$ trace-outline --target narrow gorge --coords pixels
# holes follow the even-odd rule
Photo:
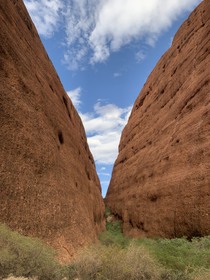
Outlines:
[[[204,0],[192,13],[177,32],[169,49],[161,58],[150,75],[136,100],[127,124],[123,131],[119,147],[119,154],[116,160],[105,202],[102,197],[100,184],[93,157],[89,149],[84,128],[79,115],[65,91],[53,65],[46,52],[35,27],[24,5],[22,0],[0,0],[0,122],[1,126],[0,143],[0,222],[25,235],[40,238],[55,248],[61,262],[68,262],[79,248],[98,240],[99,235],[105,228],[105,204],[118,219],[122,220],[122,229],[125,234],[134,237],[160,237],[169,238],[186,236],[190,239],[195,236],[210,235],[210,70],[209,64],[210,44],[210,0]]]

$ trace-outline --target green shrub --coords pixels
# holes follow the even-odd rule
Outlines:
[[[101,243],[102,244],[106,246],[117,244],[124,248],[128,246],[130,242],[130,239],[124,236],[121,229],[121,221],[115,220],[117,221],[107,222],[106,225],[106,231],[100,234],[99,239]]]
[[[113,280],[111,279],[120,280],[132,280],[136,279],[143,280],[156,280],[160,279],[161,271],[160,265],[151,257],[147,250],[143,247],[139,247],[131,245],[126,248],[122,248],[119,246],[114,245],[106,247],[107,246],[101,246],[93,246],[82,250],[75,260],[74,265],[74,277],[78,277],[78,279],[85,280]]]
[[[138,244],[146,246],[152,254],[156,257],[159,262],[167,268],[175,270],[191,272],[199,268],[210,269],[210,237],[205,237],[201,238],[195,238],[190,242],[186,238],[166,239],[142,239],[135,242]]]
[[[198,280],[197,279],[201,280],[205,275],[209,275],[210,265],[210,235],[202,238],[193,238],[190,242],[186,238],[164,239],[133,239],[125,237],[122,233],[121,228],[121,221],[110,221],[112,222],[107,222],[106,231],[101,234],[100,237],[101,244],[105,246],[112,246],[116,245],[124,249],[128,248],[131,243],[138,247],[144,247],[148,250],[150,254],[164,269],[161,275],[161,280],[177,280],[179,279],[184,280],[193,279]],[[203,270],[208,271],[204,273]]]
[[[56,262],[54,250],[39,240],[23,236],[10,230],[5,225],[0,225],[0,279],[8,277],[7,280],[63,280],[61,279],[71,280],[75,279],[82,280],[135,280],[210,280],[210,237],[195,238],[189,241],[185,238],[167,239],[133,239],[124,237],[121,230],[121,221],[111,221],[107,223],[106,231],[100,235],[100,244],[83,248],[73,262],[69,265],[61,266]]]
[[[105,207],[105,217],[108,218],[111,214],[111,212],[109,208],[107,207]]]
[[[55,259],[55,254],[52,248],[49,247],[45,244],[39,240],[23,236],[16,232],[11,231],[9,228],[4,225],[0,225],[0,274],[2,277],[6,277],[11,274],[15,276],[30,277],[37,277],[43,280],[54,279],[60,279],[60,267]]]

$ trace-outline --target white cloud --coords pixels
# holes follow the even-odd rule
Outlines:
[[[121,77],[123,75],[121,73],[117,72],[116,72],[112,75],[116,78]]]
[[[94,27],[95,21],[95,15],[98,5],[98,1],[94,0],[88,1],[89,0],[84,0],[76,1],[78,0],[74,0],[67,2],[66,7],[64,14],[65,18],[65,29],[66,37],[65,39],[66,49],[64,57],[64,64],[66,64],[70,70],[77,70],[85,59],[88,52],[90,48],[89,43],[89,38],[91,31]]]
[[[53,34],[58,28],[59,23],[62,9],[64,8],[64,4],[62,0],[24,0],[24,2],[40,35],[42,35],[46,37],[52,37]]]
[[[75,89],[67,92],[74,105],[77,109],[82,120],[87,136],[88,143],[91,151],[97,164],[104,164],[106,165],[113,164],[117,156],[118,152],[118,147],[121,134],[122,130],[127,122],[131,111],[131,106],[125,108],[121,108],[113,104],[102,104],[103,100],[98,101],[94,106],[93,112],[83,113],[79,112],[79,107],[81,103],[81,93],[82,89],[79,87]],[[100,175],[109,176],[109,172],[106,172],[106,167],[102,166],[99,171]]]
[[[101,176],[106,176],[110,177],[112,175],[110,173],[100,172],[98,172],[98,175]]]
[[[175,20],[184,12],[188,10],[192,10],[202,0],[146,0],[78,0],[24,0],[32,18],[40,34],[46,37],[51,37],[56,30],[60,27],[65,31],[65,39],[63,39],[65,47],[64,62],[71,69],[75,70],[79,68],[89,60],[89,63],[93,64],[107,60],[111,53],[117,51],[127,44],[135,40],[141,40],[150,45],[154,45],[160,34],[170,27]]]
[[[119,142],[122,130],[127,122],[129,115],[130,115],[131,107],[123,108],[118,107],[113,104],[109,104],[103,105],[99,102],[100,103],[95,104],[93,113],[80,114],[87,134],[88,143],[93,154],[95,160],[97,164],[113,164],[117,156]]]
[[[105,168],[104,166],[100,168],[101,171],[105,171],[106,170],[106,166]]]
[[[73,103],[75,107],[75,108],[79,109],[81,102],[82,104],[81,99],[81,88],[79,87],[75,89],[70,91],[67,91],[67,93]]]
[[[184,11],[193,9],[201,0],[150,0],[90,0],[72,0],[68,6],[66,14],[66,38],[67,52],[66,63],[75,68],[79,66],[80,62],[84,60],[87,55],[90,59],[90,63],[104,62],[109,57],[111,53],[119,50],[120,48],[134,40],[143,39],[148,45],[154,45],[160,34],[171,26],[171,25]]]
[[[145,53],[141,50],[137,52],[135,56],[138,63],[142,62],[146,57]]]
[[[89,113],[82,113],[79,111],[79,114],[82,120],[87,136],[88,143],[91,151],[97,164],[104,164],[106,165],[113,164],[117,156],[118,152],[118,148],[119,142],[121,135],[122,130],[127,122],[132,108],[131,106],[125,108],[121,108],[113,104],[106,104],[104,105],[100,102],[105,102],[100,100],[94,106],[93,112]],[[79,110],[79,105],[81,104],[81,93],[82,89],[79,87],[75,89],[67,92],[77,110]],[[111,175],[106,171],[106,167],[102,166],[100,169],[99,174],[105,176]]]

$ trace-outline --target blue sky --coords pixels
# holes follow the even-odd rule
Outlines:
[[[64,87],[78,111],[83,121],[87,136],[89,145],[95,160],[97,170],[101,183],[104,197],[111,177],[113,164],[117,156],[120,136],[123,128],[127,122],[132,106],[147,78],[159,59],[170,46],[174,35],[182,23],[201,0],[90,0],[23,0],[35,24],[44,45],[54,65]]]

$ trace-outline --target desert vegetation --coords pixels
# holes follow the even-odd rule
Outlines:
[[[121,225],[120,221],[114,220],[107,222],[106,231],[99,236],[100,243],[82,248],[70,265],[61,265],[56,260],[56,255],[53,249],[44,244],[39,240],[26,237],[12,231],[4,225],[0,225],[0,279],[15,280],[24,280],[28,279],[33,280],[48,280],[52,279],[67,280],[107,280],[111,279],[122,280],[188,280],[205,280],[210,279],[210,237],[196,238],[189,241],[185,238],[179,238],[170,240],[164,239],[133,239],[124,237],[121,231]]]

